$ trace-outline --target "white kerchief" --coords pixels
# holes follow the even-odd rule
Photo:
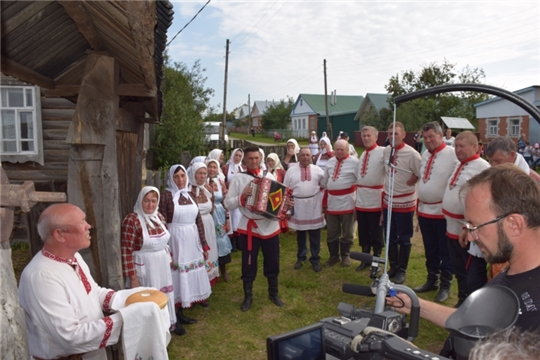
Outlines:
[[[145,213],[142,206],[142,202],[144,198],[149,192],[154,191],[157,195],[157,200],[159,205],[160,194],[159,191],[156,187],[150,186],[145,186],[140,192],[137,199],[136,203],[134,207],[134,211],[138,216],[138,217],[142,227],[144,222],[149,227],[153,229],[155,228],[154,223],[157,224],[165,231],[166,229],[165,225],[161,221],[158,215],[158,207],[150,214]]]
[[[167,181],[167,185],[166,190],[172,192],[170,193],[174,196],[173,197],[179,192],[180,192],[179,196],[181,196],[187,199],[190,199],[187,189],[188,189],[189,181],[189,177],[187,176],[187,172],[184,166],[182,165],[177,164],[172,166],[171,165],[168,176]],[[186,183],[183,189],[179,189],[173,180],[175,171],[179,166],[186,174]]]
[[[207,168],[205,164],[203,163],[196,163],[191,166],[188,169],[187,175],[191,184],[191,187],[196,189],[195,196],[199,196],[201,190],[204,192],[208,199],[211,199],[212,195],[205,187],[203,183],[203,185],[198,185],[196,180],[195,175],[198,170],[202,168]]]

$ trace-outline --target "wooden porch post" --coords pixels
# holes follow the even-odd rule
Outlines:
[[[91,225],[92,242],[90,248],[81,251],[93,274],[96,281],[102,286],[118,289],[123,288],[121,265],[120,240],[121,221],[119,210],[119,197],[116,144],[116,117],[119,111],[119,101],[117,90],[119,79],[118,65],[114,58],[96,53],[90,53],[87,58],[85,72],[81,85],[74,116],[67,135],[66,142],[71,144],[68,166],[68,201],[78,206],[86,213],[87,220]]]

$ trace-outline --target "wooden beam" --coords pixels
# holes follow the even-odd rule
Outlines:
[[[117,89],[118,96],[146,97],[152,98],[156,96],[156,90],[149,90],[145,84],[120,84]],[[45,97],[50,98],[69,97],[73,97],[78,95],[80,90],[80,85],[57,85],[54,89],[50,90],[45,90],[44,93]]]
[[[94,50],[102,50],[103,46],[102,40],[100,36],[96,30],[92,22],[91,17],[85,8],[84,1],[67,1],[61,0],[57,2],[64,8],[64,9],[67,14],[74,22],[77,26],[79,30]]]
[[[40,87],[48,89],[54,89],[56,85],[54,80],[41,74],[10,59],[3,55],[1,57],[1,70],[3,74],[9,75],[23,81],[40,86]]]
[[[139,64],[145,79],[145,83],[148,89],[155,91],[156,87],[156,80],[154,56],[155,51],[154,34],[154,30],[157,21],[156,16],[156,6],[155,1],[144,0],[142,1],[125,1],[126,13],[134,44],[137,51]]]

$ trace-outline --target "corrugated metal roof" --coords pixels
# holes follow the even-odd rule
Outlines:
[[[448,128],[455,129],[475,129],[475,127],[471,124],[469,120],[465,118],[447,117],[441,117],[442,120]]]
[[[390,107],[387,100],[391,98],[391,94],[384,94],[368,93],[365,97],[370,99],[373,106],[376,108],[377,112],[380,112],[382,109],[387,108],[385,109],[390,109]]]
[[[333,106],[332,103],[332,95],[327,95],[328,103],[328,110],[329,116],[351,113],[356,113],[364,99],[364,96],[344,95],[336,95],[337,101]],[[299,97],[302,97],[316,113],[322,115],[326,114],[325,101],[325,96],[316,94],[300,94]]]
[[[263,115],[269,107],[278,105],[280,103],[277,101],[270,101],[264,100],[266,101],[256,101],[254,102],[254,106],[256,106],[259,112],[259,115]]]

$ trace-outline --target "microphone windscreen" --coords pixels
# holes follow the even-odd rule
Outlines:
[[[370,263],[373,261],[373,257],[371,254],[359,252],[352,252],[351,251],[350,256],[352,259],[368,263]]]
[[[374,296],[373,292],[370,286],[361,285],[346,283],[345,282],[342,286],[342,291],[345,293],[356,295],[365,296]]]

